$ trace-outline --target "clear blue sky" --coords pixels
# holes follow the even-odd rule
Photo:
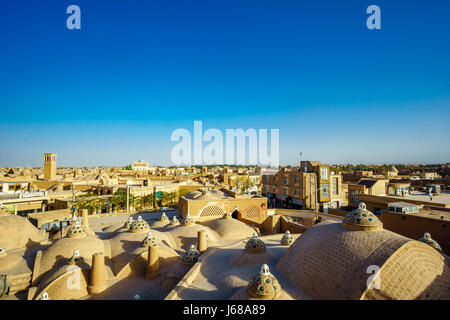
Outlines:
[[[205,128],[270,128],[280,128],[280,164],[297,164],[299,150],[303,150],[303,159],[334,163],[444,162],[450,159],[450,2],[445,0],[390,1],[212,0],[130,0],[110,1],[96,0],[46,1],[0,0],[0,99],[1,113],[0,166],[42,166],[44,152],[58,152],[58,166],[125,165],[140,158],[157,165],[171,165],[170,152],[175,143],[170,141],[170,133],[177,128],[193,129],[193,120],[202,120]],[[67,30],[66,25],[66,7],[75,3],[81,7],[81,30]],[[367,30],[365,9],[373,3],[381,7],[381,30]]]

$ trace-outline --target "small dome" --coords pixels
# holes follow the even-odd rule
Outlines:
[[[40,296],[39,300],[50,300],[49,296],[47,292],[43,292]]]
[[[129,231],[133,233],[140,233],[149,232],[150,230],[150,228],[148,224],[145,220],[144,221],[140,215],[138,218],[138,219],[131,224]]]
[[[0,257],[6,256],[7,254],[7,252],[2,248],[0,248]]]
[[[174,216],[170,223],[170,225],[175,226],[175,225],[179,225],[180,224],[177,218],[175,217],[177,216]]]
[[[169,219],[165,213],[166,212],[163,212],[160,218],[160,222],[168,222],[169,220]]]
[[[249,253],[264,253],[266,250],[265,243],[260,239],[258,237],[257,233],[254,233],[251,239],[248,240],[245,246],[245,248],[244,250]]]
[[[343,226],[347,228],[347,229],[363,231],[373,231],[382,229],[383,225],[379,218],[371,212],[366,209],[366,205],[362,202],[360,202],[358,208],[352,211],[344,218],[343,222]]]
[[[182,225],[185,226],[189,226],[194,224],[194,220],[193,219],[189,214],[189,212],[186,217],[182,220]]]
[[[75,250],[72,257],[69,262],[70,265],[78,265],[76,264],[80,263],[84,262],[84,260],[81,256],[78,250]]]
[[[441,247],[439,246],[438,242],[432,239],[430,234],[427,232],[425,232],[423,237],[418,240],[421,241],[431,246],[437,250],[440,251],[442,251]]]
[[[84,237],[87,235],[85,229],[80,225],[79,221],[76,221],[74,225],[71,227],[67,233],[67,237],[70,238],[79,238]]]
[[[261,299],[265,300],[269,300],[274,299],[279,296],[281,292],[281,288],[277,280],[270,272],[269,267],[265,264],[263,264],[260,271],[254,275],[253,279],[249,282],[248,287],[248,292],[252,297]]]
[[[183,262],[183,263],[188,264],[193,264],[197,262],[199,257],[201,253],[196,249],[195,245],[191,245],[189,249],[189,250],[184,253]]]
[[[155,246],[156,244],[156,239],[152,234],[150,231],[147,236],[144,240],[142,244],[142,248],[143,247]]]
[[[291,245],[293,242],[293,238],[289,231],[287,230],[285,234],[283,236],[281,240],[281,244],[284,245]]]
[[[227,214],[226,212],[223,216],[224,219],[231,219],[232,218],[232,214],[227,212]]]
[[[128,230],[130,229],[132,224],[133,224],[134,221],[132,217],[130,216],[128,220],[124,225],[124,228]]]

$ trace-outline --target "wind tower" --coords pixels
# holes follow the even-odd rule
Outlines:
[[[51,180],[56,180],[56,160],[57,154],[55,153],[44,153],[44,180],[48,180],[53,181]]]

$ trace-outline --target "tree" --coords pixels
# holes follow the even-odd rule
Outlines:
[[[189,193],[189,190],[188,190],[184,188],[182,189],[180,189],[179,192],[179,197],[183,197],[184,196],[188,193]]]

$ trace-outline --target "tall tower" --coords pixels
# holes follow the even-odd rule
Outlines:
[[[56,158],[57,154],[53,153],[44,153],[44,180],[56,180]]]

